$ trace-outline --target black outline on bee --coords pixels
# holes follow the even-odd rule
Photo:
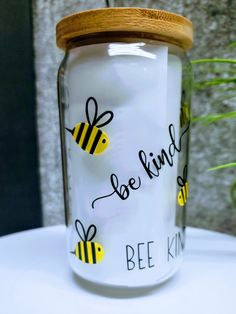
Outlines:
[[[112,111],[106,111],[99,115],[98,114],[98,105],[96,99],[93,97],[89,97],[86,102],[85,110],[87,122],[81,122],[76,125],[72,130],[67,128],[65,129],[72,134],[73,138],[78,145],[85,151],[93,155],[102,154],[109,145],[109,139],[107,134],[99,129],[100,128],[110,123],[114,115]],[[95,109],[93,121],[90,120],[89,111],[89,103],[90,105],[92,100]],[[111,115],[108,119],[102,123],[98,124],[98,123],[105,115]]]
[[[183,170],[183,177],[179,176],[177,178],[177,182],[178,184],[181,188],[180,192],[178,194],[177,200],[179,205],[182,206],[184,206],[186,204],[189,193],[188,190],[189,189],[187,179],[187,166],[186,164]]]
[[[94,224],[90,225],[86,233],[83,225],[79,219],[75,219],[75,228],[81,240],[81,241],[76,244],[75,250],[70,252],[71,253],[75,255],[78,259],[85,263],[91,264],[95,264],[101,262],[104,256],[104,251],[102,245],[96,242],[91,242],[91,240],[95,237],[97,230],[96,226]],[[92,233],[89,237],[89,234],[92,229]],[[81,229],[83,234],[80,233]]]

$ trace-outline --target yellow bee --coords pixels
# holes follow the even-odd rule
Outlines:
[[[78,259],[85,263],[91,264],[95,264],[101,262],[104,256],[104,251],[102,245],[96,242],[91,242],[91,240],[95,237],[96,233],[97,230],[95,225],[90,225],[86,233],[83,225],[80,220],[77,219],[75,222],[75,227],[77,232],[79,236],[82,241],[78,242],[75,247],[75,250],[70,252],[71,253],[75,255]],[[89,234],[92,229],[92,233],[89,237]],[[81,233],[80,231],[82,231],[82,235]]]
[[[186,204],[188,196],[188,188],[189,190],[187,179],[187,166],[185,166],[183,172],[183,177],[179,176],[178,175],[177,182],[178,184],[181,188],[180,192],[178,194],[178,203],[180,206],[184,206]]]
[[[98,116],[98,105],[96,99],[93,97],[89,97],[86,102],[86,111],[85,109],[87,120],[89,122],[83,122],[76,124],[74,128],[70,129],[66,128],[72,135],[74,140],[82,149],[91,154],[94,155],[102,154],[109,145],[109,138],[107,134],[99,129],[101,127],[106,125],[110,123],[113,118],[113,111],[106,111],[102,113],[102,114]],[[92,122],[90,121],[89,112],[89,103],[93,102],[95,109],[94,117]],[[99,120],[100,120],[106,115],[111,116],[104,122],[98,125]]]

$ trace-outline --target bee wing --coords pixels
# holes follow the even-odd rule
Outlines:
[[[186,164],[183,170],[183,177],[179,176],[177,178],[177,182],[179,186],[183,187],[187,181],[187,166]]]
[[[96,99],[93,97],[89,97],[86,102],[86,108],[85,108],[87,120],[90,125],[100,127],[105,126],[105,125],[110,123],[114,116],[112,111],[106,111],[100,115],[98,117],[98,105]],[[89,105],[91,108],[91,102],[93,103],[94,107],[95,108],[93,121],[91,122],[90,118],[89,109]],[[98,125],[96,124],[105,116],[107,115],[111,116],[108,118],[102,123]]]
[[[110,123],[113,118],[114,115],[112,111],[106,111],[99,116],[98,117],[95,122],[95,124],[98,128],[106,125]],[[109,118],[104,121],[103,123],[97,124],[104,116],[107,116],[105,115],[109,115]]]
[[[180,176],[177,177],[177,182],[180,187],[183,187],[185,183],[183,178]]]
[[[86,235],[84,227],[79,219],[78,218],[75,222],[75,227],[78,234],[82,241],[86,241]],[[82,229],[83,235],[81,235],[80,230],[79,231],[80,227]]]
[[[92,224],[92,225],[89,226],[86,236],[86,241],[90,241],[95,237],[97,229],[96,226]],[[89,233],[91,234],[89,238]]]
[[[93,97],[89,97],[86,102],[86,108],[85,108],[87,120],[89,124],[94,126],[96,123],[96,121],[98,113],[98,105],[96,99]],[[91,123],[90,119],[89,108],[89,103],[90,105],[92,101],[93,104],[95,109],[94,114],[93,122]],[[90,106],[91,108],[91,105]]]

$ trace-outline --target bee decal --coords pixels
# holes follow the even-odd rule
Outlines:
[[[186,103],[185,98],[185,91],[183,91],[182,94],[181,104],[180,115],[180,127],[182,128],[184,125],[189,123],[190,119],[189,105]]]
[[[96,242],[92,242],[91,240],[95,237],[96,233],[97,230],[95,225],[90,225],[86,233],[83,225],[80,220],[77,219],[75,222],[75,228],[81,240],[81,241],[76,244],[75,249],[76,250],[69,252],[75,255],[78,259],[85,263],[92,264],[100,263],[103,259],[104,255],[104,251],[102,245]],[[91,232],[91,235],[88,234]],[[82,235],[81,233],[82,230]]]
[[[105,151],[109,144],[109,137],[104,131],[100,130],[100,128],[110,123],[113,118],[113,111],[106,111],[102,113],[102,114],[98,116],[98,105],[96,99],[93,97],[89,97],[86,102],[86,106],[85,111],[87,119],[87,122],[83,122],[76,124],[74,128],[70,129],[66,128],[72,135],[75,142],[85,151],[93,155],[97,155],[101,154]],[[89,112],[89,104],[94,103],[95,110],[94,117],[92,122],[90,121]],[[109,118],[105,122],[98,124],[98,123],[103,117],[109,115]]]
[[[177,178],[177,182],[178,184],[181,188],[180,192],[178,194],[178,203],[180,206],[184,206],[186,204],[188,195],[188,188],[189,190],[187,179],[187,166],[185,166],[183,170],[183,177],[179,176]]]

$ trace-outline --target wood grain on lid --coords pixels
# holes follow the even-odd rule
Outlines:
[[[135,36],[143,38],[160,40],[175,44],[186,50],[190,49],[192,47],[193,39],[193,30],[191,21],[180,15],[161,10],[137,8],[125,8],[107,8],[85,11],[68,16],[59,21],[56,27],[56,34],[57,46],[62,49],[65,50],[69,41],[73,40],[75,38],[80,39],[86,39],[96,37],[101,37],[105,34],[109,33],[111,38],[113,33],[126,32],[130,34],[134,32]]]

